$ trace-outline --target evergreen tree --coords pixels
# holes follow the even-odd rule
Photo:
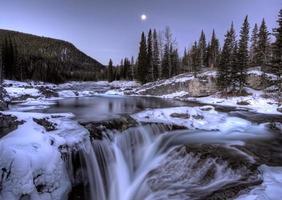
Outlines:
[[[123,76],[124,80],[129,80],[129,74],[130,66],[130,62],[128,58],[126,58],[124,59],[123,70]]]
[[[185,48],[183,53],[183,57],[181,62],[182,68],[183,66],[183,71],[187,71],[185,69],[189,68],[188,67],[188,56],[187,49]]]
[[[198,45],[196,41],[195,40],[194,44],[191,49],[191,63],[192,73],[193,71],[195,78],[197,75],[200,70],[199,55]]]
[[[240,38],[238,46],[238,65],[236,69],[237,69],[238,77],[239,90],[240,92],[241,93],[246,80],[246,71],[248,64],[249,57],[248,55],[248,51],[249,33],[249,27],[248,16],[246,16],[240,32]]]
[[[236,41],[236,37],[234,27],[232,22],[232,24],[230,30],[228,30],[225,36],[225,38],[224,45],[222,50],[220,62],[218,68],[217,84],[218,88],[226,93],[231,84],[231,70],[233,65],[232,60],[233,62],[233,58]]]
[[[159,72],[160,64],[160,53],[158,41],[158,38],[156,30],[154,30],[153,35],[153,76],[154,74],[153,80],[156,81],[160,76]]]
[[[163,79],[169,78],[169,71],[170,61],[171,63],[170,58],[169,47],[166,43],[164,47],[163,58],[161,66],[162,72],[161,74]]]
[[[270,55],[270,44],[269,37],[270,33],[268,32],[266,24],[264,19],[263,19],[259,30],[258,37],[258,45],[257,60],[257,64],[263,66],[269,63]]]
[[[257,63],[258,61],[258,26],[256,23],[253,29],[251,39],[250,56],[250,61],[249,61],[251,65],[254,65],[252,66],[259,64]]]
[[[153,81],[154,79],[155,74],[154,76],[153,61],[153,43],[152,32],[150,28],[148,35],[147,42],[147,67],[148,71],[147,73],[148,73],[146,77],[146,81],[149,82]]]
[[[113,64],[111,59],[110,59],[108,67],[108,81],[111,82],[114,80],[113,71]]]
[[[198,45],[199,55],[199,63],[200,67],[202,67],[207,66],[206,62],[207,54],[207,47],[205,34],[204,34],[203,30],[202,30]]]
[[[171,60],[172,70],[171,75],[174,76],[178,74],[179,74],[180,69],[179,71],[180,66],[179,57],[178,50],[176,49],[174,49],[171,54]]]
[[[141,82],[142,84],[146,83],[147,64],[147,51],[146,38],[144,32],[142,32],[140,44],[139,50],[138,61],[137,78],[137,80]]]
[[[16,69],[16,62],[17,64],[16,57],[17,51],[14,46],[10,37],[9,38],[5,38],[4,44],[2,48],[2,56],[3,68],[5,76],[5,78],[10,79],[15,79]]]
[[[219,52],[220,44],[219,46],[219,41],[216,36],[214,29],[213,31],[211,41],[211,42],[208,49],[208,66],[212,68],[214,68],[218,66],[219,58],[220,50]]]
[[[277,23],[278,23],[278,27],[275,29],[274,30],[274,35],[276,39],[273,46],[273,55],[272,64],[274,71],[278,77],[277,85],[278,87],[278,95],[280,98],[281,101],[282,97],[281,99],[282,85],[282,8],[279,13]]]

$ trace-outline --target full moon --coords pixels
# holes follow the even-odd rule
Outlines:
[[[144,14],[141,15],[141,20],[143,21],[147,20],[147,16]]]

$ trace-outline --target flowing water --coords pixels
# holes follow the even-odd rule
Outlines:
[[[268,128],[259,128],[258,124],[268,122],[281,121],[280,116],[258,115],[244,111],[237,111],[231,110],[228,115],[247,119],[253,123],[251,127],[233,129],[223,134],[217,130],[210,131],[198,130],[175,130],[170,126],[162,124],[140,124],[122,131],[106,129],[102,132],[102,139],[92,139],[79,146],[76,151],[70,151],[66,163],[73,188],[69,200],[85,199],[90,200],[160,200],[217,199],[233,199],[241,192],[246,192],[250,189],[262,183],[262,175],[258,168],[262,163],[272,166],[282,166],[282,138],[279,131]],[[131,114],[151,108],[157,108],[179,106],[195,106],[195,104],[190,104],[178,101],[163,100],[158,98],[128,97],[112,97],[99,96],[86,98],[73,98],[57,101],[55,105],[41,112],[72,112],[80,122],[100,121],[117,117],[122,114]]]

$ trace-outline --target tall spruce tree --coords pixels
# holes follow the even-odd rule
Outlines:
[[[111,82],[114,80],[113,68],[113,64],[111,58],[108,65],[108,81]]]
[[[165,79],[169,78],[169,68],[171,65],[170,50],[170,48],[168,44],[165,44],[164,47],[163,57],[161,65],[162,72],[161,74],[163,79]]]
[[[202,67],[207,66],[205,60],[206,62],[207,52],[207,46],[205,34],[203,30],[202,30],[200,38],[198,43],[199,57],[199,63],[200,67]]]
[[[148,34],[147,41],[147,68],[148,70],[146,78],[147,80],[145,81],[150,82],[154,80],[154,76],[153,61],[153,43],[152,30],[150,29]]]
[[[147,64],[148,63],[147,58],[147,49],[145,33],[143,32],[142,32],[140,44],[139,50],[138,59],[137,79],[139,81],[143,84],[146,83]]]
[[[153,76],[154,74],[153,80],[155,81],[159,78],[160,78],[159,70],[160,66],[160,49],[159,51],[158,37],[157,32],[154,28],[153,35]]]
[[[208,49],[208,66],[212,68],[214,68],[218,66],[219,58],[220,51],[219,50],[220,46],[219,41],[216,36],[214,29],[212,35],[212,36],[209,48]]]
[[[254,66],[258,64],[258,26],[256,23],[253,29],[251,39],[250,55],[249,59],[250,58],[249,62],[251,66]]]
[[[276,74],[278,77],[277,85],[278,89],[278,95],[280,98],[280,104],[282,101],[282,96],[281,98],[282,92],[282,8],[279,12],[277,23],[278,23],[278,27],[273,30],[274,31],[275,41],[273,47],[273,55],[272,64],[273,70]]]
[[[268,32],[266,24],[264,19],[263,19],[259,30],[258,37],[258,41],[257,64],[263,66],[264,66],[269,63],[270,57],[270,38],[269,40],[270,33]]]
[[[240,33],[240,37],[238,45],[238,65],[236,69],[237,69],[238,77],[239,92],[241,93],[246,81],[246,72],[248,64],[249,56],[248,48],[249,36],[249,27],[248,16],[246,16],[241,29]]]
[[[179,57],[178,50],[176,49],[174,49],[171,54],[171,62],[172,70],[171,75],[174,76],[180,73],[180,68],[179,70],[180,66]]]
[[[220,60],[218,68],[217,85],[219,89],[220,90],[226,93],[230,87],[231,85],[231,72],[233,64],[233,58],[236,41],[236,36],[234,26],[232,22],[230,30],[228,30],[225,36],[225,38]]]
[[[192,71],[195,77],[196,77],[198,73],[200,70],[199,54],[199,51],[197,42],[195,41],[191,49],[191,65]]]

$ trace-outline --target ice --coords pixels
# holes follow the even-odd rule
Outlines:
[[[252,130],[252,132],[258,131],[258,133],[265,129],[264,125],[259,125],[253,124],[246,120],[236,117],[231,117],[226,114],[215,111],[214,107],[210,106],[204,106],[202,107],[178,107],[158,109],[147,110],[139,113],[133,114],[132,117],[138,121],[145,122],[152,122],[159,123],[172,124],[176,125],[183,126],[190,129],[217,130],[221,131],[221,134],[225,134],[231,132],[243,132],[246,130]],[[183,114],[183,117],[173,117],[173,113]]]
[[[1,200],[12,199],[18,199],[23,195],[29,195],[31,200],[57,200],[66,199],[71,187],[70,181],[66,169],[60,150],[60,146],[65,145],[72,146],[88,138],[88,132],[77,123],[71,119],[74,115],[70,114],[44,114],[34,113],[12,112],[1,112],[4,114],[16,116],[19,120],[23,120],[24,124],[20,125],[16,130],[3,137],[0,141],[0,169],[2,169],[0,179],[0,184],[2,188],[0,195]],[[44,128],[33,121],[33,118],[41,119],[45,118],[56,124],[56,130],[47,133]],[[41,184],[42,189],[38,190]]]
[[[282,167],[270,167],[266,165],[263,165],[259,167],[259,168],[262,173],[263,177],[263,183],[259,186],[250,191],[249,194],[244,194],[238,197],[236,200],[281,200],[282,194]]]

